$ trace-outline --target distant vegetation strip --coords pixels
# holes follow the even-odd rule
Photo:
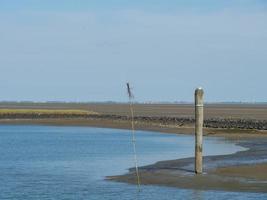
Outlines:
[[[0,109],[0,116],[5,118],[11,116],[19,117],[28,116],[82,116],[93,115],[97,115],[98,113],[91,111],[82,110],[66,109]]]

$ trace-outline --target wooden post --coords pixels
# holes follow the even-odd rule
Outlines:
[[[202,154],[203,132],[203,124],[204,118],[203,114],[204,108],[204,99],[203,101],[204,92],[202,88],[197,88],[195,91],[195,173],[197,174],[201,174],[203,169],[202,168]]]

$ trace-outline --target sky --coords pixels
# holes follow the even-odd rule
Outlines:
[[[0,101],[73,101],[77,102],[102,101],[127,101],[126,82],[130,82],[136,101],[145,102],[177,101],[192,102],[195,87],[203,87],[205,92],[205,98],[207,102],[267,102],[266,82],[267,68],[267,0],[167,0],[44,0],[0,0]]]

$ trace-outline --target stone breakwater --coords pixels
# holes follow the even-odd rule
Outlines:
[[[232,129],[248,129],[263,130],[267,130],[267,120],[242,119],[220,118],[211,118],[209,119],[205,119],[204,122],[204,127],[209,128],[213,128]],[[173,125],[182,127],[183,126],[194,126],[195,120],[194,118],[172,117],[152,117],[136,116],[135,119],[138,122],[156,123],[158,124],[167,126],[168,125]],[[122,120],[128,120],[130,119],[126,116],[108,116],[115,119]]]
[[[112,115],[96,114],[49,114],[41,113],[43,114],[33,113],[13,113],[9,114],[0,114],[0,120],[5,120],[28,119],[32,120],[37,119],[88,119],[95,120],[93,119],[102,120],[100,119],[106,120],[127,121],[131,120],[129,116]],[[210,118],[204,120],[204,127],[209,128],[233,129],[263,130],[267,130],[267,120],[242,119],[230,118]],[[190,127],[194,126],[195,118],[179,117],[165,117],[135,116],[136,123],[143,123],[163,126]]]

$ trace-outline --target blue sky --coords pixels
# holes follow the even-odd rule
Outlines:
[[[171,8],[175,9],[184,8],[193,9],[191,8],[200,9],[219,9],[233,7],[258,7],[262,7],[267,5],[266,0],[220,0],[216,1],[212,0],[201,0],[203,1],[195,0],[170,0],[166,1],[162,0],[134,0],[136,1],[128,0],[60,0],[56,1],[52,0],[5,0],[1,0],[0,4],[1,6],[1,10],[7,10],[7,11],[19,9],[28,10],[54,10],[58,11],[75,10],[79,11],[84,10],[96,10],[115,9],[113,8],[122,9],[145,9],[149,10],[158,9]]]
[[[128,1],[124,0],[104,0],[100,1],[72,0],[57,1],[47,0],[0,0],[0,80],[1,100],[24,101],[126,101],[125,83],[128,81],[133,85],[136,101],[192,101],[195,87],[201,86],[206,90],[206,101],[267,101],[265,77],[267,73],[267,25],[266,0],[224,0],[219,1],[209,0],[198,1],[194,0],[181,1],[145,0]]]

